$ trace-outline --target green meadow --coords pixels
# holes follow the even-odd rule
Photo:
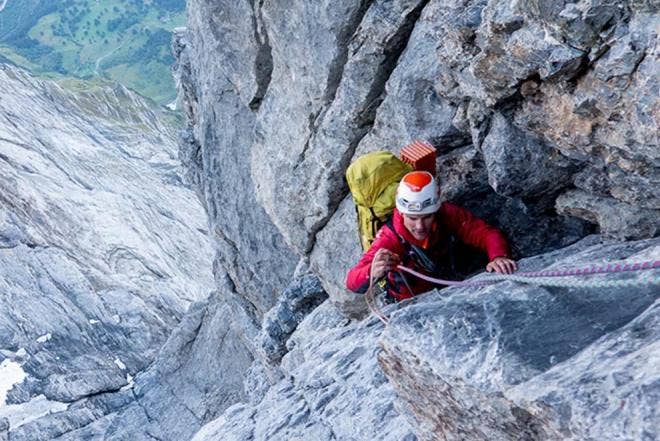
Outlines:
[[[6,0],[5,7],[0,13],[0,61],[12,63],[39,74],[57,78],[73,76],[79,78],[117,81],[162,105],[170,103],[175,97],[176,93],[170,70],[174,60],[170,48],[172,29],[185,25],[185,0],[71,0],[64,2],[55,2],[51,0]]]

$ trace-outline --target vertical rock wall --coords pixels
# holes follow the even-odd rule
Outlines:
[[[175,42],[180,90],[188,124],[181,138],[181,154],[191,180],[206,205],[217,246],[216,271],[220,297],[231,309],[230,319],[235,335],[255,360],[247,374],[250,402],[285,396],[303,407],[295,421],[324,420],[317,428],[327,440],[334,438],[325,418],[308,409],[306,394],[289,393],[290,388],[306,387],[305,373],[277,364],[287,359],[291,331],[322,295],[310,281],[301,283],[300,272],[308,263],[335,305],[352,315],[364,308],[361,299],[343,289],[345,272],[360,256],[353,205],[344,180],[345,168],[356,156],[379,148],[396,152],[413,139],[429,139],[439,150],[437,165],[444,197],[467,207],[508,233],[516,257],[529,256],[564,247],[596,231],[618,239],[654,237],[660,229],[659,169],[657,49],[658,7],[652,1],[599,1],[391,0],[293,1],[285,4],[271,0],[226,1],[190,0],[188,28],[180,31]],[[237,406],[217,424],[231,424],[232,415],[253,428],[233,427],[247,439],[255,433],[280,434],[281,422],[256,423],[253,416],[269,410],[267,402],[256,408]],[[546,426],[543,433],[556,434],[561,428]]]
[[[175,49],[179,55],[180,82],[189,126],[182,139],[182,157],[189,170],[189,176],[205,202],[214,235],[218,243],[217,264],[228,274],[237,292],[249,301],[256,314],[260,316],[274,304],[276,296],[292,273],[298,258],[291,254],[280,233],[255,198],[256,188],[251,176],[250,166],[254,143],[256,117],[253,109],[268,71],[268,59],[258,30],[260,18],[255,13],[250,1],[233,2],[229,5],[215,2],[193,2],[189,3],[189,23],[191,30],[179,39]]]
[[[219,245],[218,260],[234,282],[237,290],[261,314],[270,307],[299,256],[309,255],[328,292],[335,297],[343,296],[343,275],[347,263],[327,256],[358,255],[351,204],[340,204],[347,194],[343,173],[355,155],[377,149],[398,150],[413,139],[428,139],[441,151],[438,164],[445,197],[469,207],[507,232],[518,257],[564,246],[596,230],[621,238],[649,237],[658,234],[658,168],[657,47],[657,11],[650,2],[555,2],[551,5],[531,1],[499,2],[479,0],[296,2],[284,6],[272,1],[222,3],[197,0],[189,3],[189,27],[180,38],[178,48],[183,99],[188,115],[188,129],[183,144],[183,155],[206,203]]]

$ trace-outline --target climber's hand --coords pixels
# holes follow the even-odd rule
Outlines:
[[[379,279],[385,275],[389,271],[394,270],[399,263],[400,259],[398,255],[385,248],[380,248],[376,253],[372,262],[371,267],[371,277],[375,279]]]
[[[510,274],[517,270],[517,266],[514,260],[503,257],[497,257],[487,264],[486,271],[490,272],[494,271],[501,274]]]

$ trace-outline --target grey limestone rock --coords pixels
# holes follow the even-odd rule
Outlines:
[[[295,14],[269,3],[263,5],[264,22],[272,49],[273,67],[272,78],[258,114],[255,149],[253,153],[252,172],[257,188],[257,197],[292,247],[300,253],[311,251],[316,234],[327,222],[345,195],[344,172],[359,142],[371,127],[376,109],[381,101],[384,87],[424,2],[407,0],[398,0],[393,2],[367,1],[318,2],[313,4],[302,2],[291,6]],[[315,53],[312,64],[306,57],[290,57],[291,53]],[[324,22],[316,24],[321,10]]]
[[[642,237],[657,236],[660,231],[660,219],[657,215],[657,211],[643,208],[617,201],[612,198],[590,194],[580,190],[572,190],[561,195],[556,202],[558,212],[592,220],[600,225],[603,233],[621,239],[638,239]]]
[[[657,337],[652,329],[657,317],[658,290],[641,274],[607,275],[606,282],[639,278],[646,281],[622,290],[614,286],[584,287],[576,277],[573,286],[561,287],[532,286],[506,282],[479,289],[447,289],[435,294],[426,295],[392,315],[392,319],[381,339],[383,351],[379,356],[381,366],[407,406],[409,416],[421,439],[585,439],[609,438],[613,433],[619,439],[642,439],[656,433],[653,383],[658,381],[651,354]],[[587,239],[569,248],[520,262],[523,270],[570,267],[623,259],[631,262],[657,259],[660,255],[659,240],[634,242],[627,244],[605,243]],[[629,374],[632,370],[640,376],[636,387],[631,387]],[[656,270],[647,277],[657,280]]]
[[[521,439],[606,439],[614,426],[619,439],[651,439],[655,435],[654,421],[658,374],[653,368],[658,293],[648,281],[658,279],[658,269],[647,272],[590,276],[607,283],[583,286],[581,278],[569,278],[573,286],[545,287],[505,281],[485,288],[444,288],[383,310],[392,319],[385,328],[374,316],[360,322],[346,321],[329,300],[316,309],[301,322],[289,340],[280,367],[283,376],[255,401],[236,404],[201,429],[193,439],[198,441],[221,439],[254,440],[358,439]],[[618,243],[591,236],[566,248],[520,261],[523,271],[578,267],[615,261],[639,262],[660,259],[659,240]],[[623,290],[606,282],[641,280]],[[638,373],[638,382],[630,373]]]
[[[507,282],[481,289],[442,290],[447,297],[430,294],[391,308],[393,320],[380,338],[381,327],[372,317],[358,323],[345,320],[343,314],[357,319],[366,313],[363,297],[344,290],[345,272],[360,257],[353,207],[343,179],[344,170],[354,156],[381,148],[395,152],[417,137],[431,141],[439,150],[438,166],[444,197],[465,206],[507,232],[517,257],[541,254],[523,261],[524,268],[540,268],[657,254],[657,242],[605,244],[593,237],[563,248],[597,230],[623,239],[657,236],[658,130],[655,115],[657,104],[657,7],[650,2],[500,2],[484,0],[365,2],[295,2],[282,6],[270,1],[229,3],[190,1],[188,30],[180,35],[176,48],[187,123],[181,149],[190,180],[204,197],[218,245],[215,266],[217,282],[230,278],[221,298],[231,307],[234,330],[254,357],[245,377],[245,397],[201,429],[194,439],[433,439],[439,429],[447,439],[498,439],[523,434],[531,439],[598,437],[612,423],[622,438],[644,436],[651,413],[648,402],[637,398],[617,366],[640,370],[645,386],[657,380],[647,369],[653,336],[643,337],[636,361],[623,361],[606,349],[620,336],[633,334],[631,323],[652,324],[654,295],[640,287],[631,289],[627,308],[618,308],[619,289],[539,288]],[[285,292],[299,258],[307,259],[330,299],[302,320],[287,307],[293,301]],[[622,411],[598,414],[602,385],[614,384],[593,373],[607,368],[619,386],[611,388],[626,401]],[[641,415],[642,426],[630,423],[631,415]],[[584,354],[596,354],[591,368]],[[20,233],[7,232],[7,242]],[[569,410],[575,397],[575,417]]]
[[[249,300],[260,317],[276,303],[275,297],[286,285],[298,257],[308,255],[326,290],[335,303],[348,311],[360,298],[344,290],[342,272],[357,259],[343,173],[353,156],[380,148],[395,152],[416,137],[431,141],[443,156],[455,157],[471,147],[475,149],[472,161],[439,160],[442,177],[471,175],[460,186],[450,182],[452,199],[471,202],[470,208],[505,230],[522,256],[562,246],[593,231],[589,222],[608,232],[625,225],[599,224],[600,217],[582,216],[583,210],[555,211],[557,194],[574,186],[593,193],[589,183],[599,182],[598,194],[609,197],[634,218],[637,204],[657,211],[657,197],[651,189],[658,184],[657,150],[657,121],[653,119],[656,57],[654,41],[657,12],[652,5],[624,1],[620,8],[603,1],[574,3],[500,2],[483,0],[316,3],[291,3],[286,8],[267,1],[226,5],[198,0],[191,3],[188,30],[181,33],[175,45],[188,124],[182,143],[182,155],[207,204],[218,245],[217,266],[226,269],[241,296]],[[653,230],[646,228],[634,237],[647,237]],[[484,163],[487,174],[476,171]],[[505,196],[499,199],[488,187]]]
[[[177,72],[187,121],[181,144],[182,162],[187,165],[189,181],[196,185],[208,212],[211,231],[216,241],[216,266],[222,267],[229,276],[237,292],[250,303],[257,315],[261,316],[274,305],[277,294],[286,286],[298,260],[290,251],[281,235],[255,197],[255,187],[251,173],[256,118],[254,112],[269,81],[268,56],[270,52],[267,36],[262,32],[261,13],[257,3],[244,1],[227,5],[202,1],[194,1],[189,4],[188,30],[178,32],[174,51],[179,54]],[[269,157],[261,157],[260,161],[269,161]]]
[[[280,296],[277,303],[264,317],[258,343],[258,347],[266,362],[276,366],[286,352],[286,342],[303,318],[324,301],[327,296],[316,276],[309,273],[293,280],[291,284]]]
[[[488,181],[490,185],[497,193],[505,196],[526,197],[540,197],[546,193],[551,193],[566,186],[576,167],[568,159],[562,158],[558,151],[547,145],[537,137],[527,135],[513,125],[502,114],[496,114],[492,117],[490,130],[481,146],[488,174]]]
[[[189,3],[189,24],[175,45],[188,126],[182,138],[182,153],[191,180],[204,198],[218,243],[215,270],[219,284],[227,272],[230,288],[221,292],[231,308],[235,330],[255,359],[245,377],[245,403],[235,404],[199,432],[195,439],[387,439],[379,423],[368,423],[370,433],[349,433],[350,413],[381,415],[376,407],[347,392],[361,368],[374,369],[372,319],[359,323],[344,322],[339,312],[355,319],[366,315],[364,298],[343,288],[346,270],[360,258],[354,211],[342,174],[353,157],[379,148],[395,152],[417,138],[429,140],[439,149],[438,167],[444,197],[469,208],[508,234],[516,257],[546,253],[523,262],[531,268],[544,268],[559,260],[567,265],[615,254],[622,258],[651,244],[600,245],[594,238],[554,253],[596,230],[623,239],[657,236],[657,195],[653,190],[658,182],[657,101],[657,7],[650,2],[501,2],[482,0],[295,2],[283,6],[271,1],[228,3],[197,0]],[[546,398],[542,383],[561,380],[543,377],[562,368],[561,384],[590,396],[569,373],[579,354],[642,316],[650,296],[635,290],[635,309],[627,315],[613,306],[616,291],[587,290],[582,294],[612,314],[609,326],[603,314],[554,295],[560,290],[501,284],[480,290],[447,290],[448,302],[419,298],[394,313],[395,320],[382,339],[381,364],[404,404],[394,401],[397,422],[404,421],[401,413],[419,415],[396,436],[429,438],[439,423],[448,438],[460,439],[466,432],[485,439],[525,432],[529,438],[581,437],[589,431],[566,419],[569,392]],[[298,258],[307,259],[330,300],[303,319],[291,313],[288,287]],[[503,320],[489,334],[482,304],[531,330],[526,340]],[[392,390],[370,377],[362,391],[377,403]],[[396,363],[406,357],[426,362],[396,378]],[[416,347],[417,338],[402,342],[394,330],[425,331],[421,349]],[[569,342],[552,321],[567,316],[576,338]],[[516,386],[537,380],[536,396],[515,397]],[[443,407],[444,395],[432,396],[423,385],[445,390],[458,406]],[[470,412],[475,403],[486,403],[484,421]],[[455,419],[433,420],[438,409],[446,409]],[[607,424],[589,416],[595,435]],[[547,318],[539,328],[525,320],[529,316]],[[421,390],[421,405],[411,405],[413,392]],[[478,371],[484,359],[495,367]],[[583,416],[591,404],[578,404]],[[344,354],[341,343],[356,351]],[[337,380],[347,368],[351,377]],[[337,360],[345,355],[350,369]],[[460,340],[475,335],[481,340]]]
[[[214,288],[211,267],[212,249],[203,210],[193,192],[182,183],[173,129],[163,113],[151,109],[144,100],[121,86],[72,91],[54,82],[39,80],[17,69],[4,65],[0,67],[0,337],[3,382],[0,416],[9,420],[9,439],[50,439],[87,424],[121,406],[121,399],[106,407],[89,403],[104,395],[126,396],[122,389],[130,385],[134,377],[149,366],[191,303],[206,296]]]
[[[285,377],[270,388],[259,404],[238,404],[228,409],[222,416],[203,427],[193,439],[197,441],[224,439],[241,440],[331,440],[346,439],[407,440],[412,441],[416,439],[409,425],[398,411],[394,391],[379,370],[376,355],[378,351],[376,341],[383,327],[374,319],[361,323],[349,323],[328,301],[311,313],[299,326],[288,342],[289,352],[283,358],[281,366]]]
[[[128,439],[137,434],[163,439],[188,439],[206,422],[221,414],[226,408],[245,397],[243,390],[244,373],[252,362],[252,356],[235,330],[231,320],[231,308],[219,300],[220,295],[214,295],[207,300],[192,306],[180,324],[173,332],[152,366],[136,379],[133,389],[136,400],[117,414],[104,436],[113,439]]]
[[[340,205],[336,213],[325,228],[319,232],[315,246],[310,258],[311,265],[320,276],[324,288],[333,304],[348,317],[357,318],[363,318],[368,312],[363,294],[354,293],[346,289],[345,284],[346,270],[352,266],[359,260],[362,251],[356,226],[357,220],[354,204],[351,198],[347,197]]]
[[[654,439],[659,377],[653,368],[657,333],[657,284],[626,287],[536,287],[509,282],[478,289],[445,289],[385,309],[393,318],[386,328],[367,314],[363,297],[344,290],[345,272],[360,256],[354,211],[344,180],[345,167],[357,155],[379,148],[396,152],[415,138],[435,144],[444,197],[465,206],[508,233],[515,253],[527,270],[625,259],[658,259],[658,240],[614,243],[593,236],[568,246],[597,229],[621,241],[658,235],[658,103],[657,2],[448,0],[239,2],[192,0],[188,2],[188,27],[175,32],[176,77],[186,125],[179,135],[180,172],[171,129],[135,95],[122,87],[75,94],[7,67],[0,68],[0,293],[0,371],[13,385],[0,405],[0,439],[283,439],[579,439],[603,439],[611,431],[621,439]],[[197,211],[190,185],[207,211],[208,223]],[[641,275],[618,275],[605,278],[613,283]]]

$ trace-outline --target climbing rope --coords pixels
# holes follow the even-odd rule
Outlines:
[[[401,265],[396,268],[400,273],[405,272],[424,280],[439,285],[464,287],[469,286],[485,286],[507,280],[540,286],[571,287],[596,287],[600,288],[636,286],[650,284],[660,284],[660,274],[651,271],[647,271],[639,277],[617,280],[601,280],[594,278],[565,280],[563,277],[645,271],[660,268],[660,260],[632,263],[612,263],[601,266],[592,265],[588,267],[526,272],[518,272],[514,274],[485,274],[466,281],[454,281],[435,278],[430,277]],[[376,303],[373,279],[372,277],[366,295],[366,300],[369,307],[382,322],[387,325],[389,319],[381,312]]]
[[[632,286],[650,283],[660,283],[660,276],[649,273],[641,277],[621,280],[597,280],[593,279],[583,280],[554,281],[553,278],[572,276],[583,276],[601,274],[631,272],[660,268],[660,260],[623,264],[619,263],[600,266],[592,265],[588,267],[557,270],[549,270],[529,272],[520,272],[513,274],[486,274],[467,281],[453,281],[434,278],[425,275],[403,266],[397,268],[429,282],[440,285],[455,286],[483,286],[507,280],[542,286],[592,286],[596,287],[619,286]]]

